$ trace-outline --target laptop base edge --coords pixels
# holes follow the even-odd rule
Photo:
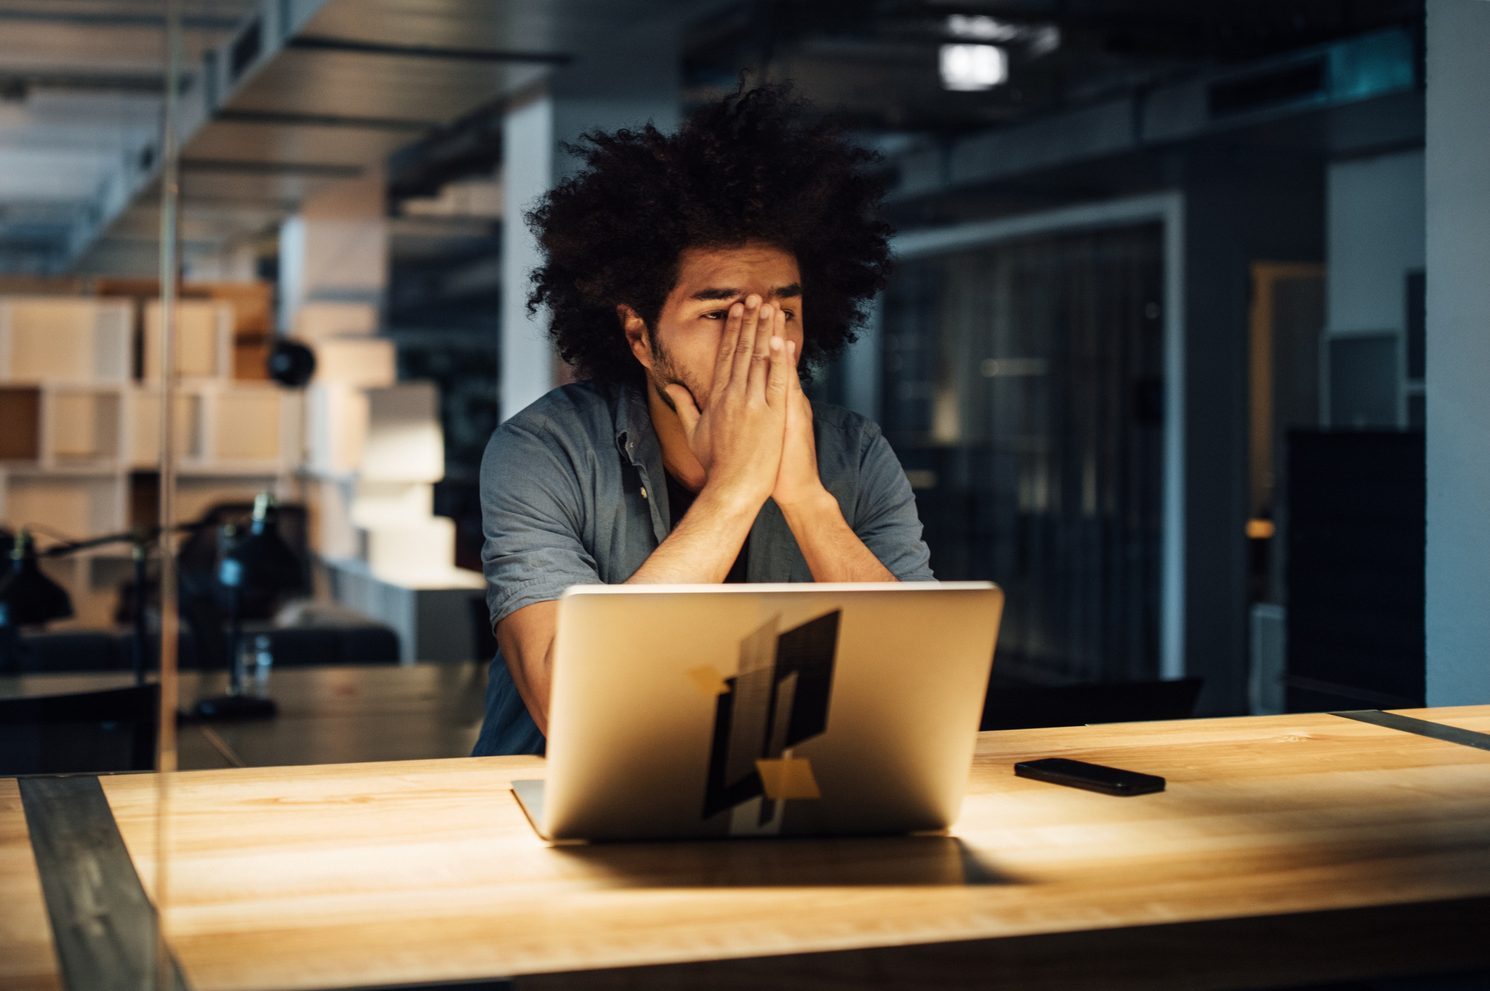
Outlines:
[[[543,827],[544,789],[545,782],[540,779],[522,779],[512,781],[511,790],[513,795],[535,833],[546,841],[552,842],[552,838],[548,835]]]

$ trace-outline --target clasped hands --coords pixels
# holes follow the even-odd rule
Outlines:
[[[817,470],[811,406],[800,384],[796,343],[786,337],[785,312],[753,295],[730,306],[718,349],[713,384],[701,412],[687,388],[676,384],[664,387],[677,412],[691,449],[706,472],[706,487],[718,486],[758,506],[771,496],[784,511],[825,494]]]

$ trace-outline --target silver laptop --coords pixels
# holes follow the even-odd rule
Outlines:
[[[991,583],[594,586],[571,587],[560,600],[553,660],[546,781],[515,781],[514,791],[538,833],[554,841],[786,835],[885,834],[943,830],[955,819],[967,782],[1002,609],[1003,593]]]

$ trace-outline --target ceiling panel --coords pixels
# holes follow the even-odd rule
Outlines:
[[[363,165],[380,160],[420,136],[422,129],[407,130],[267,122],[218,121],[213,122],[193,137],[183,151],[187,158],[239,161],[321,163],[347,165]]]
[[[0,202],[16,200],[81,202],[80,190],[91,191],[99,186],[114,163],[106,156],[87,150],[75,151],[21,147],[0,148]]]
[[[465,50],[520,51],[571,55],[599,44],[614,44],[618,36],[643,29],[650,23],[682,15],[701,14],[722,5],[713,0],[452,0],[345,0],[328,4],[307,23],[302,33],[385,45],[422,46]]]
[[[338,115],[440,124],[468,113],[504,93],[540,80],[548,69],[542,65],[319,50],[291,49],[278,56],[270,65],[255,75],[229,103],[232,109],[305,114]]]
[[[87,215],[107,183],[159,141],[164,75],[163,61],[165,24],[161,0],[0,0],[0,202],[0,255],[13,260],[19,248],[48,264],[64,258],[79,219]],[[258,0],[183,0],[184,52],[188,66],[199,66],[203,52],[223,41]],[[35,247],[38,242],[51,245],[45,252]]]
[[[5,0],[2,10],[11,14],[79,20],[117,20],[127,18],[146,20],[162,20],[162,0]],[[244,15],[257,7],[258,0],[179,0],[183,16],[189,19],[210,18],[214,20],[240,21]]]
[[[0,11],[0,72],[9,73],[30,69],[60,73],[133,71],[160,77],[164,62],[164,32],[162,26],[111,26],[106,29],[94,25],[10,20]]]
[[[336,177],[312,174],[269,174],[220,170],[196,171],[184,166],[181,176],[181,188],[185,206],[183,214],[196,210],[202,200],[223,203],[282,205],[290,208],[314,191],[336,181]]]
[[[385,162],[392,153],[476,111],[541,82],[555,67],[609,48],[650,56],[656,25],[723,6],[718,0],[182,0],[189,71],[199,71],[209,47],[222,67],[245,57],[250,68],[242,82],[222,83],[207,119],[184,134],[182,184],[188,239],[257,235],[319,187]],[[76,249],[86,252],[88,241],[139,243],[154,236],[159,183],[149,156],[160,142],[161,0],[0,0],[0,81],[25,94],[22,104],[0,102],[0,157],[0,191],[66,205],[74,217],[100,217],[99,226],[77,231]],[[141,102],[109,108],[79,101],[111,76]],[[296,17],[314,11],[287,39],[275,34],[285,10]],[[239,40],[256,40],[264,55],[241,56]],[[198,84],[188,92],[187,103],[203,100],[212,92]],[[264,27],[258,36],[238,34],[255,19]],[[128,195],[123,201],[104,192],[116,188]],[[208,222],[202,212],[220,211]]]
[[[43,92],[32,94],[24,101],[0,101],[0,148],[114,151],[136,148],[144,141],[152,140],[159,127],[160,116],[159,101],[154,98],[120,94],[98,93]]]
[[[59,242],[66,236],[76,219],[77,206],[71,202],[49,203],[32,201],[21,203],[0,203],[0,250],[6,242],[22,242],[30,244],[43,244]]]
[[[281,215],[277,208],[249,205],[199,203],[182,212],[180,220],[183,239],[190,241],[224,241],[243,234],[271,229],[279,223]],[[160,212],[154,201],[142,203],[125,212],[111,229],[111,237],[137,240],[158,238],[160,230]]]
[[[0,73],[27,69],[60,72],[107,72],[130,71],[161,75],[165,61],[165,24],[160,0],[145,4],[104,4],[73,8],[62,3],[28,6],[13,0],[0,0]],[[242,20],[245,4],[225,2],[218,13],[194,21],[188,17],[183,28],[183,55],[189,65],[195,65],[207,49],[221,42],[227,31]]]

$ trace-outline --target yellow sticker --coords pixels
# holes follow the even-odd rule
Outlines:
[[[821,795],[809,760],[804,758],[784,758],[780,759],[758,759],[755,763],[767,798],[774,801],[785,800],[820,799]]]
[[[706,666],[700,666],[688,670],[686,674],[703,694],[712,697],[727,693],[731,689],[723,677],[713,668]]]

